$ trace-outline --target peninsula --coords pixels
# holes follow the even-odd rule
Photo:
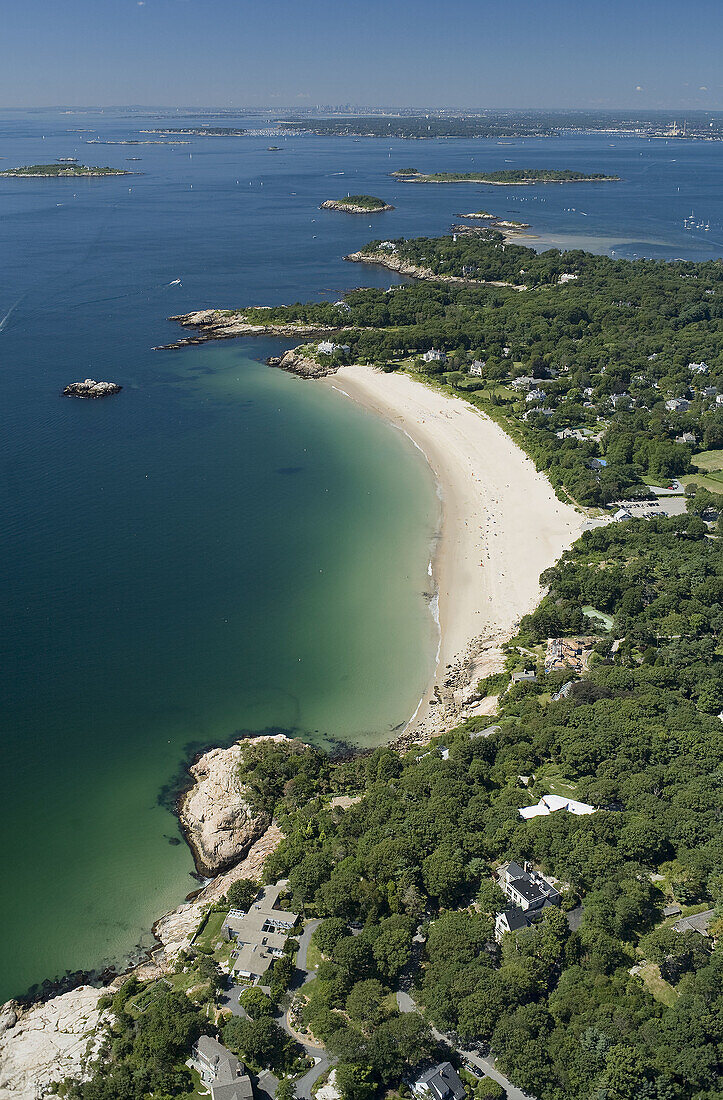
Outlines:
[[[8,178],[63,178],[121,176],[134,174],[125,170],[108,167],[89,166],[64,162],[62,163],[28,165],[2,171],[0,176]]]
[[[361,194],[359,195],[349,195],[342,199],[336,200],[326,200],[320,205],[320,209],[336,210],[354,214],[365,214],[391,210],[395,208],[378,197]]]
[[[428,183],[472,183],[502,186],[511,185],[516,186],[523,185],[527,186],[546,183],[572,183],[617,182],[621,177],[595,173],[590,173],[568,170],[514,169],[486,172],[475,172],[453,173],[446,172],[422,173],[416,170],[405,169],[391,173],[392,176],[407,182]]]

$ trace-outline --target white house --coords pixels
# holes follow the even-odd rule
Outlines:
[[[561,284],[565,284],[578,279],[578,275],[573,273],[562,273],[559,277],[558,282]]]
[[[723,405],[723,394],[717,394],[716,397],[716,404],[719,405]]]
[[[691,403],[689,400],[682,398],[674,398],[666,400],[665,404],[667,411],[686,412],[690,407]]]
[[[335,302],[334,305],[337,308],[345,312],[351,312],[351,308],[348,302],[342,299]]]
[[[433,348],[422,354],[423,361],[428,362],[446,362],[447,356],[445,351],[439,349]]]
[[[561,796],[549,794],[542,797],[537,805],[529,807],[520,808],[518,812],[523,819],[529,820],[536,817],[546,816],[563,809],[576,816],[585,816],[596,812],[596,808],[588,804]]]
[[[337,351],[348,353],[350,350],[350,345],[344,345],[336,344],[331,341],[326,340],[320,342],[317,349],[319,354],[326,354],[330,355]]]
[[[691,373],[698,374],[703,374],[708,373],[709,368],[704,362],[697,363],[688,363],[688,369]]]
[[[530,390],[526,396],[525,401],[530,402],[540,400],[544,400],[545,396],[545,391],[539,388],[535,388]]]
[[[481,376],[486,365],[486,360],[474,360],[471,365],[468,372],[472,375]]]

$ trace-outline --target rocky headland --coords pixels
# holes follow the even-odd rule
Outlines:
[[[122,386],[115,383],[104,381],[97,381],[88,378],[81,382],[77,382],[67,385],[62,392],[63,396],[90,399],[97,399],[113,395],[118,393],[122,390]]]
[[[249,322],[244,311],[206,309],[183,315],[172,316],[168,319],[184,327],[195,330],[195,335],[167,344],[158,346],[152,350],[167,350],[204,343],[208,341],[234,338],[240,336],[259,336],[316,338],[340,330],[332,326],[310,325],[293,323],[283,324]]]
[[[382,250],[374,252],[367,252],[359,251],[345,255],[344,260],[350,262],[376,264],[387,268],[400,274],[415,278],[468,286],[481,285],[506,286],[513,287],[510,283],[467,278],[436,273],[430,268],[411,264],[389,250]]]
[[[266,361],[268,366],[273,366],[307,379],[319,379],[335,373],[339,367],[330,363],[322,363],[304,353],[306,349],[303,346],[286,351],[282,356],[269,357]]]

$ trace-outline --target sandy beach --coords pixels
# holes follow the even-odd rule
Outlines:
[[[442,525],[433,564],[434,583],[438,594],[440,642],[436,673],[404,734],[422,738],[449,728],[450,723],[470,713],[485,713],[484,707],[469,701],[479,678],[500,667],[500,645],[513,631],[520,618],[534,607],[540,596],[539,577],[580,534],[586,517],[557,499],[548,480],[496,423],[461,399],[449,397],[401,373],[386,374],[356,364],[342,369],[322,381],[389,421],[405,433],[423,452],[437,480],[442,502]]]

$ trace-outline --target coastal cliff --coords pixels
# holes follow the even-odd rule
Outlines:
[[[217,748],[206,753],[189,769],[195,784],[182,796],[179,806],[179,819],[199,872],[208,877],[219,874],[241,858],[252,844],[265,830],[269,823],[266,815],[253,814],[241,777],[244,760],[244,742],[239,742],[225,749]]]
[[[314,338],[339,330],[331,326],[296,324],[267,324],[249,323],[243,311],[227,311],[216,309],[206,309],[183,315],[170,316],[168,319],[181,325],[195,330],[195,335],[167,344],[158,346],[152,350],[167,350],[205,343],[206,341],[234,338],[240,336],[252,336],[297,337]]]

